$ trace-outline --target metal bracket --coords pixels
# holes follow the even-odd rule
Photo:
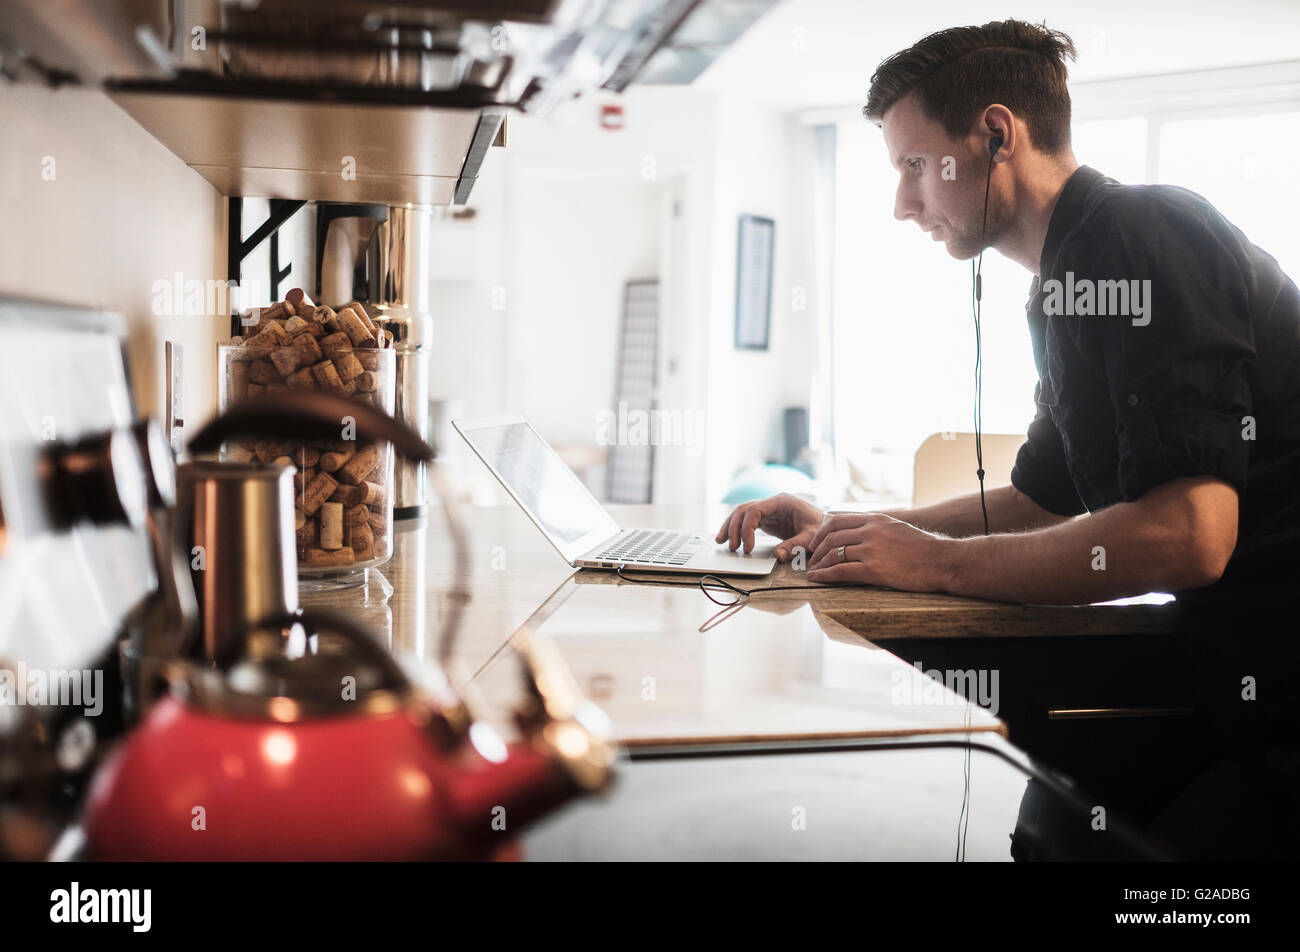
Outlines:
[[[228,278],[242,283],[242,264],[245,258],[265,240],[271,237],[270,288],[272,298],[278,298],[279,283],[289,274],[291,267],[281,269],[279,265],[278,230],[308,202],[303,200],[271,199],[269,217],[246,239],[242,239],[243,197],[231,196],[228,200]],[[231,336],[237,336],[240,332],[238,318],[231,314]]]

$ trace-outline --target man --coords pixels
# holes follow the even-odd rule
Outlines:
[[[811,504],[786,494],[737,507],[716,536],[749,552],[758,527],[779,537],[778,558],[790,561],[803,546],[810,581],[869,584],[1022,602],[1079,604],[1155,591],[1290,586],[1300,551],[1300,293],[1275,262],[1198,195],[1170,186],[1123,186],[1078,163],[1072,152],[1065,61],[1076,53],[1068,36],[1036,25],[1010,20],[940,31],[886,60],[873,75],[865,115],[880,126],[899,176],[894,217],[912,221],[963,261],[993,247],[1034,274],[1027,314],[1039,380],[1035,393],[1037,410],[1007,486],[987,491],[988,536],[978,492],[922,508],[883,513],[827,515]],[[1231,142],[1205,142],[1205,149],[1231,149]]]

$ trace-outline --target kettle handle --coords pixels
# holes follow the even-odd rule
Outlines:
[[[277,392],[273,398],[262,397],[242,400],[203,426],[189,441],[188,448],[193,453],[215,452],[228,439],[250,435],[291,440],[337,439],[344,417],[353,419],[358,437],[365,440],[390,442],[399,454],[410,460],[429,461],[434,459],[434,450],[414,430],[373,406],[337,394],[288,390]]]
[[[408,686],[410,681],[406,673],[390,653],[363,627],[344,617],[305,608],[299,612],[276,613],[255,621],[242,624],[221,641],[223,648],[213,660],[217,668],[224,669],[244,656],[249,634],[256,630],[270,628],[287,628],[299,624],[310,630],[328,630],[342,636],[392,679],[395,686]]]

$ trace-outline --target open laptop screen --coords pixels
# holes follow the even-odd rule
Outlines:
[[[570,562],[619,531],[617,525],[573,472],[531,426],[522,418],[495,418],[481,421],[453,421],[456,428],[535,523]]]

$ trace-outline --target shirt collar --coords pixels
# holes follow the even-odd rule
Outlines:
[[[1074,227],[1081,215],[1083,205],[1087,195],[1095,185],[1105,180],[1106,176],[1089,166],[1081,165],[1066,182],[1054,208],[1040,258],[1040,275],[1047,276],[1054,262],[1061,243],[1067,233]]]

